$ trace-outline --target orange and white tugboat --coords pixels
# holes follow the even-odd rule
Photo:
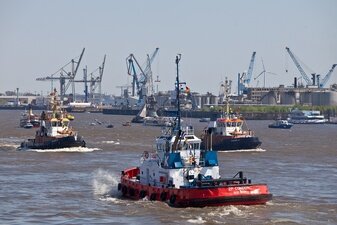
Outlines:
[[[55,89],[51,96],[51,107],[52,111],[42,112],[40,118],[41,122],[40,125],[40,129],[36,131],[35,139],[29,139],[21,143],[21,147],[20,150],[29,149],[54,149],[72,147],[85,147],[86,143],[69,125],[70,121],[66,117],[65,113],[61,109],[61,105]]]
[[[121,191],[123,196],[129,198],[137,200],[147,196],[150,200],[156,200],[166,202],[171,206],[176,207],[199,207],[212,206],[235,205],[247,205],[264,204],[272,198],[272,194],[270,193],[266,184],[253,184],[250,179],[244,177],[241,171],[231,178],[222,178],[219,173],[219,167],[216,151],[200,149],[201,139],[195,136],[192,127],[188,126],[184,129],[181,129],[180,121],[179,82],[178,64],[181,56],[177,56],[176,60],[177,68],[176,89],[178,110],[176,124],[175,128],[167,128],[166,132],[156,139],[156,152],[151,152],[145,151],[142,156],[140,166],[126,169],[121,172],[121,181],[118,185],[118,190]]]
[[[227,79],[224,86],[225,88],[226,112],[222,114],[221,118],[218,118],[214,121],[210,121],[208,125],[205,129],[202,138],[201,148],[210,149],[217,151],[239,150],[246,149],[254,149],[259,147],[263,143],[253,133],[250,129],[244,129],[244,125],[247,125],[242,117],[242,116],[232,113],[229,109],[228,86],[228,82]]]

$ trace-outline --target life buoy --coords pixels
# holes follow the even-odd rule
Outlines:
[[[170,198],[169,202],[170,200],[170,204],[174,205],[174,204],[176,200],[176,195],[171,195]]]
[[[167,192],[162,192],[160,196],[161,201],[166,201],[167,196]]]
[[[139,194],[139,196],[142,200],[146,195],[146,191],[145,190],[141,190]]]

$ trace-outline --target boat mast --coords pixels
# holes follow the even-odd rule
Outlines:
[[[181,120],[180,103],[180,91],[179,84],[180,86],[179,79],[179,63],[181,59],[181,54],[178,54],[176,57],[176,68],[177,72],[176,81],[176,85],[177,101],[177,115],[178,123],[177,125],[179,132],[181,128],[181,123],[180,125]]]
[[[172,146],[172,151],[178,150],[177,149],[178,140],[180,139],[180,137],[182,132],[181,129],[181,120],[180,103],[180,91],[179,84],[180,86],[179,77],[179,63],[181,58],[181,54],[178,54],[176,57],[177,72],[176,81],[176,90],[177,96],[176,94],[177,102],[177,123],[175,128],[173,128],[177,131],[176,133],[176,137]]]

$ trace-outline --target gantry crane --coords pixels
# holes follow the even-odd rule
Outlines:
[[[89,101],[88,100],[88,96],[90,95],[90,98],[93,99],[95,98],[95,91],[98,86],[98,89],[99,101],[102,102],[102,98],[101,87],[102,79],[104,71],[105,62],[106,58],[106,55],[104,55],[102,65],[97,68],[92,72],[90,74],[90,79],[88,79],[87,72],[87,67],[83,69],[83,80],[75,80],[72,82],[78,82],[85,83],[85,92],[84,90],[85,96],[85,102]],[[90,86],[90,93],[88,93],[88,82]],[[98,75],[95,75],[96,72],[98,72]]]
[[[101,87],[102,79],[104,71],[105,62],[106,58],[106,55],[104,55],[104,58],[102,64],[96,70],[91,73],[90,74],[90,90],[91,98],[94,98],[95,91],[98,86],[98,92],[100,101],[102,101],[102,93]],[[95,72],[99,71],[98,72],[98,74],[96,77]]]
[[[286,50],[292,59],[300,73],[303,79],[306,81],[307,85],[316,85],[321,88],[325,87],[325,86],[330,78],[333,71],[336,66],[336,64],[333,64],[332,67],[322,80],[322,82],[319,82],[319,77],[320,75],[316,75],[316,73],[312,73],[312,80],[309,78],[303,69],[298,61],[298,59],[292,52],[289,48],[290,47],[286,47]],[[317,84],[315,84],[316,77],[317,76]]]
[[[73,59],[50,76],[38,78],[35,80],[40,81],[49,81],[53,82],[55,80],[59,80],[60,82],[60,96],[63,98],[70,85],[72,85],[72,94],[74,99],[72,100],[75,100],[75,86],[74,79],[75,77],[81,61],[85,50],[85,48],[84,47],[81,54],[79,57],[78,61],[75,61],[75,59]],[[71,65],[71,72],[69,72],[65,69],[70,63]],[[59,73],[59,77],[55,75]],[[50,88],[53,90],[53,87]],[[68,80],[67,84],[66,80]]]

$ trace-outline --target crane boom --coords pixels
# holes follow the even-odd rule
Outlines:
[[[147,55],[146,66],[141,66],[133,54],[130,54],[126,59],[127,69],[127,73],[133,77],[132,86],[132,95],[135,96],[135,93],[141,97],[144,93],[142,95],[142,91],[149,87],[149,90],[153,92],[152,90],[153,88],[151,66],[151,64],[155,58],[160,48],[156,48],[154,52],[150,55],[152,56]],[[137,89],[135,92],[135,88]]]
[[[286,47],[286,49],[288,53],[292,59],[300,73],[303,78],[307,83],[309,85],[313,84],[312,83],[308,76],[307,75],[304,71],[303,69],[294,55],[289,48],[290,47]]]
[[[106,55],[104,55],[104,57],[100,72],[100,80],[101,82],[104,70],[105,63],[106,57]]]
[[[324,87],[331,76],[331,73],[332,75],[334,69],[337,65],[337,64],[333,64],[332,67],[322,80],[322,83],[321,81],[320,87]]]
[[[250,83],[253,71],[254,64],[256,52],[254,51],[252,54],[252,55],[249,66],[247,73],[246,83],[248,84]]]
[[[72,85],[72,93],[75,98],[75,85],[73,81],[75,77],[81,61],[85,50],[85,48],[83,48],[82,52],[79,58],[78,62],[74,62],[76,61],[73,59],[71,60],[72,64],[72,73],[70,74],[70,78],[68,82],[65,87],[65,92],[66,92],[70,85],[71,83]],[[74,63],[77,63],[75,70],[73,69],[74,65]]]

